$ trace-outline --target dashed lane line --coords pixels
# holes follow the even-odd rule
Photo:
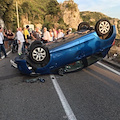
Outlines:
[[[9,55],[11,52],[12,51],[9,51],[5,54]],[[1,59],[4,59],[5,57],[6,56],[2,56]]]
[[[106,65],[103,64],[99,62],[96,63],[104,67],[118,75],[120,75],[120,72],[117,71],[111,68]]]
[[[54,75],[50,75],[50,77],[53,83],[55,89],[58,95],[64,109],[67,117],[68,119],[69,120],[77,120],[68,102],[66,98],[65,97],[65,96],[62,91]]]

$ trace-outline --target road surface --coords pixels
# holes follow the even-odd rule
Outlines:
[[[45,79],[45,83],[38,82],[32,83],[27,83],[23,81],[30,79],[33,79],[34,77],[25,76],[19,73],[19,71],[11,67],[9,60],[14,58],[17,55],[10,53],[8,58],[6,58],[0,61],[0,120],[120,120],[120,75],[102,66],[98,62],[80,71],[75,72],[67,74],[63,76],[55,75],[44,75],[40,77]],[[120,69],[116,71],[120,74]]]

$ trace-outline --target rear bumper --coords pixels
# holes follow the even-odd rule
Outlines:
[[[25,74],[30,75],[32,72],[32,68],[27,66],[26,60],[17,58],[14,60],[16,61],[10,60],[11,65],[15,68],[16,68],[23,74]]]
[[[12,67],[17,68],[18,68],[16,63],[12,60],[10,60],[10,62],[12,66]]]

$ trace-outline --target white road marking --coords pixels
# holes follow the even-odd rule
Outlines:
[[[5,54],[9,55],[11,52],[12,51],[9,51]],[[1,59],[4,59],[5,57],[6,56],[2,56]]]
[[[62,91],[54,75],[50,75],[50,77],[52,81],[56,91],[58,95],[63,107],[68,118],[68,120],[77,120],[69,104]]]
[[[103,64],[99,62],[97,62],[98,64],[104,67],[118,75],[120,75],[120,72],[117,71]]]

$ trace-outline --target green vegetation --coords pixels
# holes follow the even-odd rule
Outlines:
[[[66,5],[66,9],[67,8],[69,9],[67,10],[76,11],[76,7],[77,7],[75,3],[74,4],[72,3],[73,4],[69,3]]]
[[[104,18],[105,18],[111,21],[114,21],[113,18],[111,18],[99,12],[95,12],[85,11],[84,12],[80,12],[80,15],[83,20],[84,21],[88,22],[91,26],[95,26],[96,23],[99,19]],[[119,34],[118,33],[116,38],[120,39],[120,27],[119,23],[120,25],[120,20],[118,20],[117,25],[118,32]]]
[[[103,18],[107,18],[109,20],[113,19],[99,12],[92,12],[86,11],[84,12],[80,12],[80,16],[82,17],[83,21],[89,22],[89,24],[94,26],[99,19]]]
[[[29,21],[34,25],[40,23],[44,26],[48,27],[48,29],[54,27],[65,29],[67,29],[69,26],[65,24],[63,18],[62,13],[62,9],[61,11],[60,6],[57,0],[0,0],[0,18],[2,18],[4,20],[6,28],[8,29],[12,29],[14,31],[16,30],[17,26],[16,6],[16,1],[18,1],[19,16],[20,20],[20,26],[22,27],[24,23],[22,22],[23,18],[27,18],[25,19]],[[113,19],[101,13],[97,12],[92,12],[86,11],[84,12],[80,12],[80,17],[85,21],[90,23],[90,25],[94,26],[96,22],[97,21],[102,18],[106,18],[110,20],[112,20]],[[74,2],[73,0],[69,0],[66,5],[65,8],[73,12],[76,11],[77,6]],[[119,27],[120,20],[118,20],[118,31],[120,35],[120,25]],[[120,36],[118,35],[117,35],[119,39]]]
[[[4,20],[7,27],[10,28],[11,27],[11,23],[13,23],[14,19],[14,13],[13,4],[13,0],[0,0],[0,17]],[[12,8],[12,9],[11,10],[11,8]]]
[[[19,0],[18,3],[19,14],[20,22],[20,26],[23,26],[22,19],[24,18],[28,18],[28,22],[29,20],[33,25],[40,23],[49,28],[52,27],[54,27],[57,22],[59,24],[56,26],[63,26],[64,29],[66,26],[61,15],[61,12],[59,4],[57,1],[58,0]],[[10,29],[10,28],[14,31],[15,31],[17,27],[17,23],[16,8],[16,0],[0,0],[0,16],[5,22],[6,28]]]
[[[57,14],[61,12],[59,5],[60,4],[56,1],[54,0],[50,0],[52,1],[48,2],[47,7],[47,14],[50,15],[54,16],[59,15]]]
[[[64,29],[66,29],[66,24],[64,23],[63,16],[61,16],[62,12],[61,14],[61,10],[58,2],[54,0],[52,0],[48,2],[47,6],[47,10],[44,21],[43,28],[45,26],[49,29],[54,27],[58,27]]]

